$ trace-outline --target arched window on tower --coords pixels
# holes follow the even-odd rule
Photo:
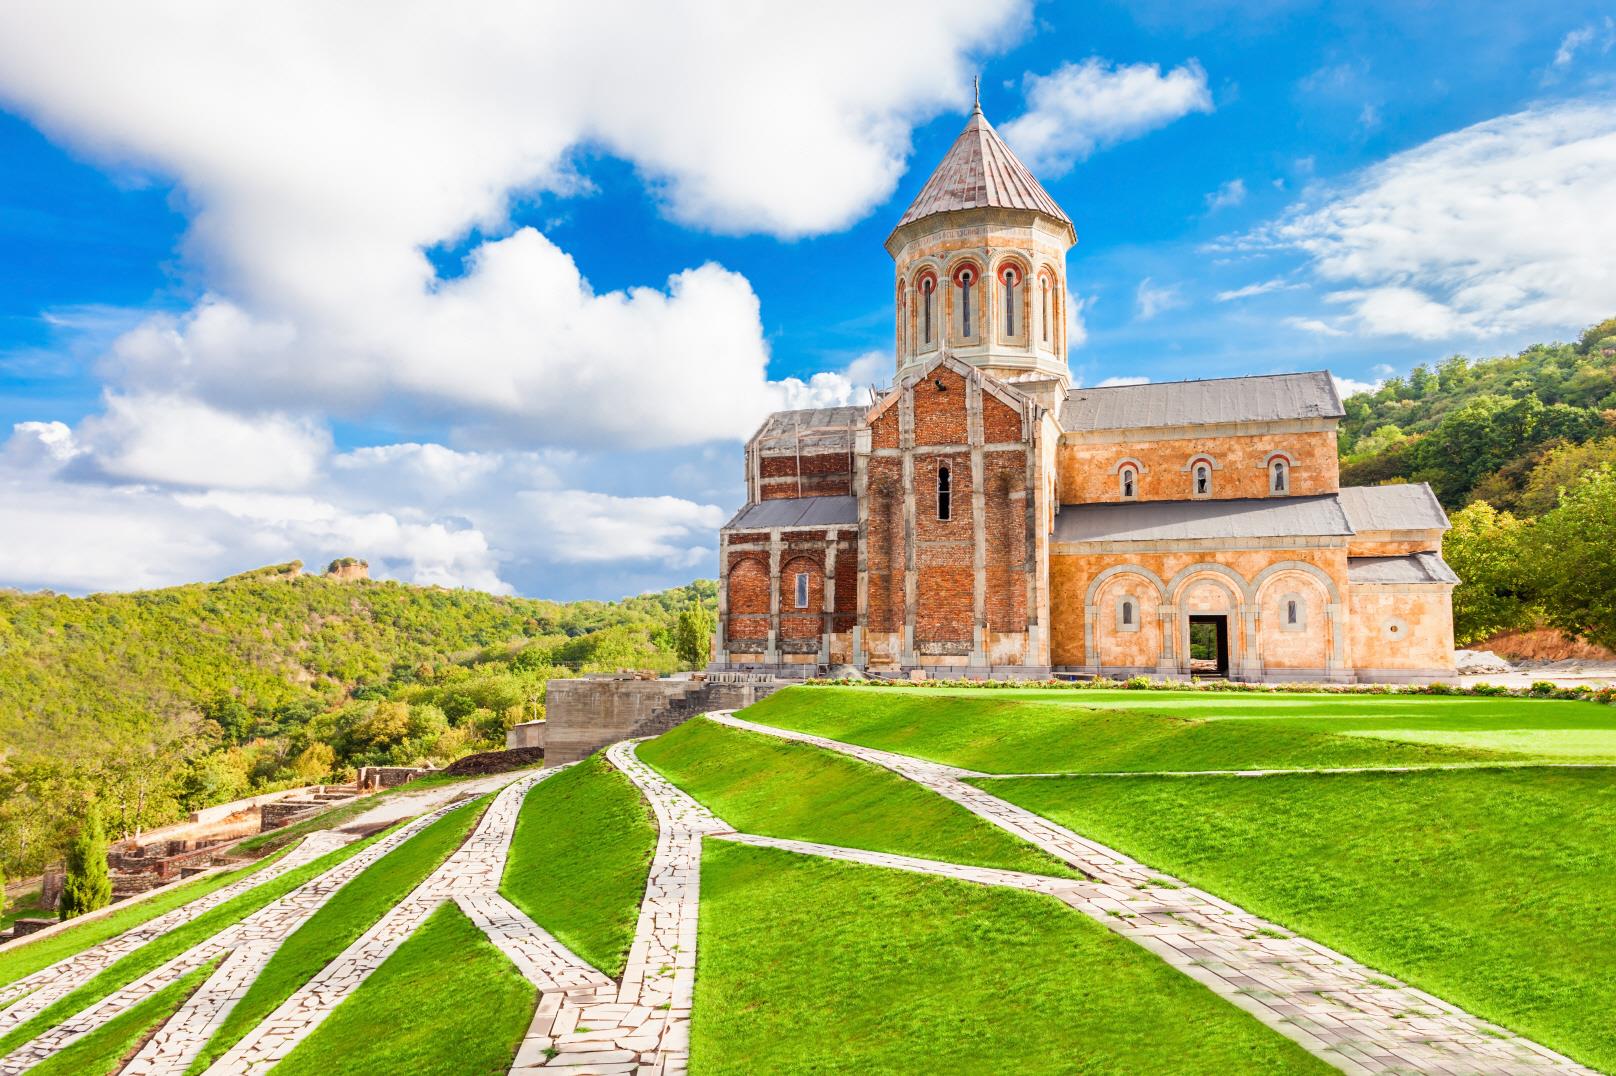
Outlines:
[[[922,340],[925,345],[931,345],[934,340],[934,319],[936,282],[934,278],[928,275],[921,281],[922,303]]]
[[[937,518],[941,521],[948,521],[951,517],[951,473],[948,464],[939,464],[937,472]]]
[[[1276,457],[1269,464],[1270,478],[1270,492],[1274,494],[1285,494],[1289,492],[1288,462],[1282,457]]]
[[[1193,494],[1198,497],[1210,496],[1212,492],[1212,471],[1210,463],[1204,460],[1197,460],[1193,465]]]
[[[968,338],[973,335],[972,302],[972,291],[976,278],[975,270],[969,266],[961,268],[954,278],[959,291],[960,331],[961,337]]]
[[[1018,286],[1021,281],[1019,270],[1013,266],[1006,266],[1001,270],[1000,277],[1004,287],[1003,296],[1005,310],[1004,325],[1004,333],[1006,337],[1013,337],[1016,333],[1016,313],[1018,301]]]
[[[1051,291],[1049,278],[1046,276],[1041,278],[1041,316],[1042,338],[1046,346],[1051,340]]]
[[[1137,471],[1132,465],[1125,465],[1120,469],[1119,474],[1121,495],[1123,499],[1137,499]]]

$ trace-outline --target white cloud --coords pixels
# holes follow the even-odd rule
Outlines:
[[[1309,318],[1293,316],[1284,318],[1284,323],[1292,327],[1315,334],[1336,337],[1343,337],[1348,335],[1347,331],[1316,318]]]
[[[1246,198],[1247,190],[1243,179],[1237,178],[1224,183],[1215,191],[1206,195],[1205,199],[1208,211],[1212,212],[1241,204]]]
[[[1429,340],[1572,330],[1607,314],[1616,288],[1616,215],[1608,210],[1616,201],[1616,102],[1594,98],[1534,108],[1465,128],[1389,158],[1317,204],[1305,205],[1249,239],[1254,246],[1300,250],[1319,279],[1337,287],[1326,299],[1346,306],[1356,331]]]
[[[1396,375],[1396,368],[1388,364],[1378,364],[1372,368],[1372,372],[1382,379]]]
[[[639,559],[659,559],[674,567],[692,568],[712,557],[714,538],[726,515],[715,505],[700,505],[672,497],[617,497],[583,491],[571,490],[548,493],[527,492],[519,495],[525,514],[557,539],[547,552],[553,560],[566,563]]]
[[[1145,277],[1140,282],[1136,290],[1136,305],[1137,317],[1141,320],[1149,320],[1164,311],[1182,305],[1182,299],[1177,285],[1156,285],[1150,277]]]
[[[1026,74],[1023,85],[1030,109],[1003,127],[1003,135],[1032,170],[1056,179],[1098,148],[1145,134],[1192,112],[1209,113],[1214,109],[1205,71],[1193,60],[1164,74],[1157,64],[1115,65],[1093,57],[1081,63],[1067,63],[1048,75]]]
[[[1147,376],[1114,376],[1103,379],[1094,387],[1111,387],[1147,384],[1151,379]]]
[[[1283,289],[1295,288],[1299,285],[1288,284],[1283,278],[1273,278],[1268,280],[1243,286],[1239,288],[1219,292],[1216,296],[1217,301],[1225,302],[1252,297]]]
[[[1024,0],[917,2],[870,7],[848,0],[810,7],[644,8],[628,20],[612,5],[323,3],[313,0],[199,11],[180,0],[109,9],[90,0],[65,0],[42,10],[0,9],[0,98],[58,138],[105,161],[175,177],[194,213],[184,250],[212,291],[191,312],[155,316],[119,341],[106,370],[120,395],[182,395],[247,413],[300,411],[402,427],[449,422],[480,441],[667,445],[744,436],[765,410],[827,387],[770,382],[756,295],[745,278],[712,264],[677,272],[659,287],[595,293],[567,254],[531,229],[504,235],[512,194],[579,193],[589,184],[573,170],[581,152],[607,152],[633,163],[672,220],[721,232],[800,236],[842,228],[888,197],[905,167],[912,125],[960,102],[973,55],[1005,44],[1027,16]],[[464,240],[475,228],[494,237],[473,242],[463,275],[441,279],[422,250]]]
[[[243,489],[299,489],[310,481],[331,446],[328,433],[307,420],[276,414],[244,416],[214,409],[193,400],[172,396],[108,396],[104,413],[85,421],[74,440],[78,445],[94,452],[95,466],[104,474],[123,479],[172,485]]]
[[[1366,382],[1332,375],[1338,395],[1344,400],[1349,396],[1360,393],[1371,393],[1376,391],[1381,387],[1382,381]]]
[[[1087,341],[1088,335],[1085,314],[1094,304],[1096,297],[1092,296],[1082,297],[1075,296],[1068,290],[1066,294],[1067,330],[1066,338],[1068,351],[1082,347]]]
[[[1551,64],[1551,70],[1562,70],[1568,67],[1575,61],[1577,54],[1589,45],[1595,45],[1600,54],[1608,54],[1616,44],[1616,17],[1607,16],[1599,23],[1591,23],[1568,32],[1561,41]]]

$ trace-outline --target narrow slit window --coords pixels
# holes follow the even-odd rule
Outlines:
[[[1046,277],[1042,282],[1042,340],[1047,344],[1050,340],[1051,306],[1049,281]]]
[[[968,268],[960,271],[956,279],[960,290],[961,335],[967,338],[972,335],[971,287],[974,280],[974,273]]]
[[[1298,602],[1293,599],[1288,599],[1286,603],[1286,614],[1287,624],[1296,626],[1299,622],[1299,615]]]
[[[1284,459],[1275,459],[1271,464],[1271,492],[1278,493],[1286,493],[1288,489],[1287,465]]]
[[[937,516],[940,521],[948,521],[951,517],[951,475],[950,468],[946,465],[940,465],[937,472]]]
[[[1122,624],[1131,626],[1134,622],[1134,607],[1132,601],[1124,601],[1122,604]]]
[[[1136,473],[1132,467],[1125,467],[1120,471],[1121,481],[1121,496],[1125,499],[1133,499],[1137,496]]]
[[[1005,336],[1014,336],[1016,332],[1016,287],[1019,282],[1019,274],[1015,267],[1006,267],[1001,275],[1004,286],[1005,320]]]
[[[929,276],[924,279],[922,284],[923,336],[924,342],[928,345],[932,343],[934,334],[933,328],[935,281]]]
[[[796,573],[795,578],[795,607],[799,609],[807,609],[809,604],[809,583],[810,577],[809,573]]]
[[[1206,463],[1197,463],[1194,470],[1194,490],[1197,495],[1209,495],[1211,491],[1211,469]]]

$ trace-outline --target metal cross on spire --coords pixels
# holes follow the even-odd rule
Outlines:
[[[981,112],[980,99],[980,76],[978,75],[973,77],[974,93],[974,111]]]

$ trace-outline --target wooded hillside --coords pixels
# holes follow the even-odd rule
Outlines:
[[[58,854],[65,835],[93,802],[115,836],[170,821],[188,810],[287,785],[347,778],[358,764],[449,762],[467,752],[501,746],[508,725],[541,716],[548,679],[626,667],[675,671],[696,657],[676,646],[682,613],[714,606],[715,586],[709,581],[618,602],[556,602],[372,581],[336,581],[275,566],[217,582],[143,592],[75,597],[0,592],[0,866],[13,873],[35,869]]]

